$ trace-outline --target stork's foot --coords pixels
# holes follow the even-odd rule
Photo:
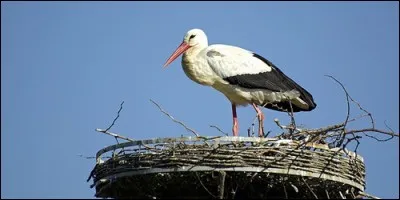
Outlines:
[[[259,137],[264,137],[264,130],[263,121],[265,118],[265,117],[261,110],[253,103],[254,104],[252,104],[257,113],[257,116],[259,124],[258,133]]]

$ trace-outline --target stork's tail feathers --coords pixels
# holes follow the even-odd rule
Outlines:
[[[300,91],[300,95],[297,97],[290,100],[277,102],[267,103],[261,105],[264,106],[264,107],[270,109],[283,112],[288,112],[292,111],[295,112],[306,111],[310,111],[316,108],[317,104],[314,101],[312,95],[305,90],[303,89],[304,90]]]

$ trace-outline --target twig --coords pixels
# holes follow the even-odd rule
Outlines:
[[[301,130],[300,131],[300,132],[295,134],[294,136],[297,136],[303,134],[314,134],[327,133],[327,132],[343,130],[344,128],[344,123],[340,123],[340,124],[333,125],[317,129]],[[349,130],[344,132],[345,134],[349,134],[363,132],[377,132],[381,133],[394,137],[399,137],[399,135],[398,133],[394,133],[392,129],[390,130],[392,131],[386,131],[373,128],[364,128],[366,129]],[[276,122],[278,126],[282,127],[284,130],[286,127],[279,124],[279,120],[278,122]]]
[[[387,129],[388,128],[393,134],[394,132],[394,130],[387,125],[386,121],[385,119],[384,123]]]
[[[94,159],[97,157],[93,156],[84,156],[81,154],[80,154],[76,156],[82,157],[86,159]]]
[[[118,138],[116,137],[114,137],[117,143],[118,145],[119,143]]]
[[[249,136],[254,136],[255,132],[255,130],[254,126],[256,122],[257,119],[258,121],[258,115],[256,115],[253,120],[251,125],[252,126],[248,128],[248,136],[251,137]]]
[[[215,199],[216,199],[216,195],[215,197],[206,187],[201,180],[197,172],[195,172],[196,175],[200,183],[207,192]]]
[[[288,199],[288,195],[286,189],[285,183],[283,181],[282,183],[285,196],[285,199]]]
[[[364,192],[360,192],[358,196],[365,197],[373,199],[380,199],[380,198],[366,193]]]
[[[394,133],[394,130],[387,125],[385,120],[384,122],[385,126],[391,131],[389,132],[378,130],[377,130],[373,128],[372,131],[370,130],[363,131],[363,132],[366,136],[374,139],[378,141],[379,142],[384,142],[389,140],[393,138],[394,136],[399,137],[399,135]],[[369,131],[378,132],[390,135],[392,137],[390,137],[386,139],[379,139],[374,136],[369,135],[364,132],[368,132]]]
[[[112,128],[112,125],[113,127],[116,121],[119,117],[120,111],[121,111],[123,107],[121,106],[125,103],[124,102],[123,100],[122,103],[120,105],[120,109],[118,111],[117,116],[113,121],[111,125],[105,130],[106,132]]]
[[[203,141],[213,140],[219,138],[223,137],[221,136],[215,136],[211,137],[205,136],[198,136],[198,138],[203,139]]]
[[[251,136],[254,136],[255,132],[255,127],[254,129],[255,121],[254,123],[253,121],[252,126],[251,128],[252,132]]]
[[[377,137],[366,134],[368,133],[363,132],[366,136],[374,139],[378,141],[379,142],[384,142],[392,139],[394,136],[399,137],[399,136],[394,133],[393,129],[390,128],[386,123],[386,121],[384,121],[384,123],[386,127],[387,128],[391,131],[383,134],[388,134],[392,137],[390,137],[386,139],[378,139]],[[382,133],[382,131],[380,130],[374,130],[374,132],[378,132]],[[367,131],[369,131],[368,129]],[[386,132],[385,130],[384,132]]]
[[[350,100],[356,104],[357,104],[358,108],[367,114],[365,115],[368,116],[369,116],[372,124],[372,127],[375,128],[375,123],[371,113],[361,107],[362,106],[349,95]]]
[[[214,125],[210,125],[210,127],[215,128],[220,132],[225,135],[228,136],[229,134],[223,131],[218,127]]]
[[[324,75],[331,78],[341,85],[341,86],[345,92],[346,93],[348,110],[346,120],[343,126],[343,130],[347,130],[345,128],[348,122],[353,121],[357,119],[362,117],[369,116],[371,124],[372,124],[372,128],[357,130],[343,131],[340,142],[337,144],[337,148],[343,144],[345,137],[346,134],[352,134],[354,137],[354,133],[363,132],[366,136],[374,139],[381,142],[390,140],[391,139],[395,136],[399,137],[399,135],[394,133],[394,131],[389,127],[385,124],[387,128],[391,130],[391,132],[387,131],[383,131],[381,130],[375,129],[375,123],[371,113],[366,110],[356,101],[350,96],[344,86],[338,80],[331,76],[327,75]],[[349,99],[357,105],[359,109],[363,111],[365,114],[353,119],[349,120],[350,111],[349,102],[350,104]],[[386,139],[382,140],[370,135],[369,135],[364,132],[377,132],[385,134],[392,136],[391,137]]]
[[[195,131],[192,129],[188,127],[183,123],[177,120],[168,113],[162,109],[160,105],[155,102],[151,99],[149,100],[159,108],[161,112],[168,116],[171,120],[181,125],[187,130],[193,133],[194,134],[198,137],[199,137],[199,134]]]
[[[353,188],[352,187],[350,191],[352,195],[353,200],[354,199],[356,198],[356,197],[353,191],[355,189]]]
[[[338,191],[342,199],[346,199],[346,197],[340,192],[342,191]]]
[[[109,131],[114,125],[117,119],[119,118],[120,114],[120,113],[123,108],[124,101],[122,101],[122,104],[121,102],[120,107],[117,113],[117,117],[115,118],[114,119],[112,123],[108,128],[104,130],[105,129],[96,129],[97,132],[101,132],[114,137],[117,143],[118,145],[119,143],[118,138],[130,141],[134,141],[133,140],[126,137],[120,136],[117,134],[110,132]]]
[[[232,187],[231,195],[232,195],[231,199],[235,199],[236,194],[239,187],[239,184],[237,184],[235,190],[234,188],[234,191]]]
[[[362,115],[361,115],[352,119],[348,120],[348,122],[351,122],[364,117],[368,116],[372,117],[371,116],[370,114],[364,114]]]
[[[337,80],[337,79],[332,76],[328,75],[324,75],[331,78],[335,81],[341,86],[344,91],[346,95],[347,105],[347,113],[345,121],[343,126],[344,128],[345,129],[350,116],[350,108],[349,95],[346,89],[342,83]],[[345,138],[345,134],[344,133],[341,135],[341,139],[340,139],[339,143],[337,143],[336,147],[337,147],[341,146]]]
[[[267,131],[266,135],[265,133],[264,135],[264,138],[267,138],[268,136],[272,131],[271,130]]]
[[[301,131],[301,132],[296,134],[296,135],[304,133],[312,134],[325,133],[331,131],[339,130],[340,128],[340,131],[343,127],[344,125],[343,123],[339,123],[341,124],[332,125],[325,127],[317,129],[313,129]]]
[[[352,130],[347,131],[344,133],[349,134],[363,132],[376,132],[392,136],[393,139],[394,136],[399,137],[399,134],[397,133],[385,131],[373,128],[364,128],[366,129]]]
[[[275,118],[274,121],[275,122],[277,126],[283,130],[287,129],[287,130],[291,131],[290,130],[294,131],[295,130],[299,132],[304,131],[301,129],[296,127],[296,125],[292,127],[293,126],[287,126],[281,125],[279,119]]]
[[[95,165],[95,166],[90,173],[90,174],[87,179],[87,181],[88,183],[93,176],[94,178],[95,171],[97,170],[98,164]]]
[[[353,134],[354,137],[347,140],[347,141],[343,146],[342,148],[343,150],[346,154],[347,156],[348,154],[348,153],[346,149],[347,145],[352,141],[354,140],[358,143],[357,144],[354,151],[356,157],[357,155],[357,150],[360,143],[358,139],[361,139],[361,136],[356,136]]]
[[[318,199],[318,197],[314,192],[312,189],[305,180],[304,177],[301,177],[303,181],[306,185],[307,187],[316,199]]]
[[[277,125],[279,127],[283,130],[286,129],[286,126],[282,126],[277,118],[275,118],[274,121]]]
[[[297,194],[299,192],[298,188],[291,182],[288,183],[291,185],[291,186],[295,191]]]
[[[155,147],[151,147],[147,145],[142,142],[141,143],[140,145],[144,146],[146,149],[157,149]]]
[[[225,182],[226,172],[224,171],[219,171],[220,175],[219,174],[220,179],[219,192],[219,199],[223,199],[224,198],[224,194]]]
[[[110,132],[105,129],[106,130],[102,129],[94,129],[98,132],[99,132],[112,136],[116,138],[118,138],[130,141],[134,141],[135,140],[122,136],[121,136],[115,133]]]
[[[325,192],[328,200],[329,198],[330,200],[330,197],[328,192],[325,188]]]

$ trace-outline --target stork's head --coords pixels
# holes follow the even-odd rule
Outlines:
[[[204,48],[208,46],[208,40],[206,34],[200,29],[190,29],[185,35],[182,42],[178,48],[175,51],[168,59],[164,65],[164,67],[165,67],[171,63],[178,57],[189,49],[194,48],[200,48],[198,49]]]
[[[184,37],[183,42],[187,43],[190,47],[199,46],[207,46],[208,44],[208,42],[206,34],[200,29],[191,29],[186,33]]]

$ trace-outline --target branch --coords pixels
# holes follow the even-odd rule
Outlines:
[[[223,131],[218,127],[214,125],[210,125],[211,128],[215,128],[220,132],[225,135],[228,136],[229,134]]]
[[[313,195],[315,198],[316,199],[318,199],[318,197],[314,192],[311,187],[310,187],[306,181],[303,176],[301,178],[306,185],[307,187]]]
[[[112,128],[112,125],[113,127],[116,121],[119,117],[120,111],[121,111],[123,107],[121,106],[125,103],[124,102],[123,100],[122,103],[120,105],[120,109],[118,111],[117,116],[113,121],[111,125],[105,130],[106,132]]]
[[[177,120],[168,113],[161,108],[160,105],[157,104],[157,103],[150,99],[150,101],[154,104],[159,108],[161,112],[168,116],[171,120],[183,126],[186,130],[190,131],[198,137],[199,137],[199,134],[195,131],[192,129],[188,127],[183,123]]]
[[[296,127],[296,125],[293,126],[292,124],[294,123],[294,118],[293,118],[291,123],[290,126],[285,126],[281,125],[279,119],[275,118],[274,121],[278,127],[284,130],[285,129],[290,130],[288,131],[293,131],[295,130],[299,132],[303,131],[303,130]]]
[[[109,132],[109,131],[114,125],[117,119],[119,118],[120,114],[120,113],[123,108],[124,101],[122,101],[122,104],[121,102],[120,107],[117,113],[117,117],[113,120],[112,124],[106,129],[95,129],[95,131],[99,132],[112,136],[116,139],[117,143],[118,143],[117,137],[118,138],[130,141],[134,141],[135,140],[122,136],[121,136],[115,133]]]
[[[288,199],[288,196],[285,184],[283,181],[282,184],[285,196],[285,199]]]
[[[394,137],[394,136],[399,137],[399,134],[397,133],[386,131],[381,130],[373,128],[364,128],[366,129],[353,130],[347,131],[344,133],[349,134],[353,133],[366,132],[376,132],[392,136],[390,139]],[[371,137],[373,136],[368,136]]]
[[[200,178],[197,172],[195,172],[196,176],[198,179],[200,183],[207,192],[207,194],[208,192],[210,196],[211,195],[214,199],[218,198],[210,192],[203,183]]]
[[[93,156],[85,156],[81,154],[80,154],[76,156],[82,157],[88,159],[94,159],[97,157]]]
[[[365,197],[373,199],[381,199],[378,197],[374,196],[370,194],[368,194],[364,192],[360,192],[358,196],[356,197],[362,198],[360,197]]]
[[[113,133],[106,130],[108,129],[103,130],[105,129],[94,129],[98,132],[99,132],[112,136],[116,138],[118,138],[130,141],[134,141],[134,140],[127,137],[121,136],[115,133]]]
[[[114,133],[101,129],[96,129],[97,132],[99,132],[112,136],[116,138],[118,138],[133,142],[134,140],[127,137],[118,135],[119,134]],[[149,146],[143,143],[141,143],[141,145],[148,149],[156,149],[154,148]]]
[[[223,199],[224,198],[224,194],[225,182],[226,172],[224,171],[219,171],[220,173],[219,178],[220,176],[219,184],[220,184],[218,188],[219,190],[219,199]]]
[[[331,78],[339,84],[343,89],[346,95],[347,103],[347,114],[345,122],[341,124],[338,124],[343,126],[336,130],[336,131],[341,130],[340,138],[337,138],[337,140],[341,140],[336,144],[336,147],[342,146],[343,143],[346,138],[346,135],[351,134],[353,135],[353,138],[349,139],[347,143],[355,138],[358,139],[358,135],[357,137],[353,134],[358,133],[364,133],[366,136],[374,139],[381,142],[391,140],[394,136],[399,137],[399,134],[394,133],[394,132],[385,122],[385,126],[391,131],[387,131],[376,129],[375,127],[375,123],[371,113],[366,110],[356,101],[350,96],[343,84],[333,77],[329,75],[324,75]],[[346,128],[347,123],[363,117],[366,117],[364,116],[368,116],[373,127],[369,128],[362,129],[356,130],[351,130],[347,131]],[[357,105],[359,109],[365,113],[365,114],[362,115],[356,118],[352,119],[349,120],[350,114],[350,100]],[[376,132],[388,135],[392,136],[391,137],[383,140],[367,134],[364,132]],[[357,140],[358,144],[360,142]]]
[[[337,79],[332,76],[328,75],[324,75],[331,78],[339,84],[340,84],[340,85],[344,91],[346,95],[347,105],[347,114],[344,124],[344,130],[348,122],[350,115],[350,108],[349,95],[346,89],[342,83],[337,80]],[[343,133],[341,136],[341,138],[339,142],[336,146],[337,147],[338,147],[342,145],[345,138],[345,134]]]

